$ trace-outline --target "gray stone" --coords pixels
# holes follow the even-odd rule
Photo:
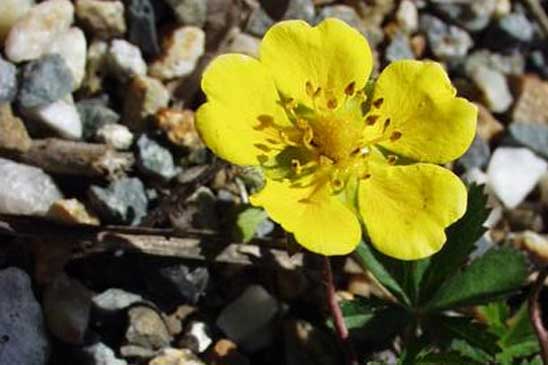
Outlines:
[[[12,102],[14,100],[17,93],[17,70],[15,66],[9,62],[3,59],[0,54],[0,104]]]
[[[193,321],[188,325],[184,335],[182,339],[178,344],[191,350],[195,353],[203,353],[211,345],[213,341],[211,337],[211,332],[207,323],[198,321]]]
[[[394,37],[390,42],[386,49],[385,53],[385,57],[388,62],[391,62],[404,59],[415,59],[408,36],[402,33],[397,33]]]
[[[145,173],[161,178],[165,180],[169,180],[175,176],[179,171],[179,170],[175,168],[173,157],[170,151],[151,139],[144,133],[137,141],[138,155],[138,167]]]
[[[483,95],[483,98],[486,105],[490,110],[496,113],[503,113],[513,104],[513,97],[511,93],[505,76],[501,73],[491,68],[484,66],[480,66],[473,69],[469,76]]]
[[[535,30],[533,25],[531,21],[529,21],[525,15],[521,13],[512,13],[508,15],[501,18],[498,22],[498,30],[504,34],[508,38],[514,41],[521,42],[529,42],[533,40]],[[498,36],[501,34],[497,32]]]
[[[97,130],[95,137],[97,141],[108,144],[118,150],[126,150],[130,148],[133,143],[134,136],[125,125],[115,124],[106,124]]]
[[[448,3],[440,3],[435,5],[435,9],[444,15],[453,22],[471,32],[477,32],[486,28],[489,24],[495,12],[497,5],[497,0],[483,0],[481,1],[456,2]]]
[[[121,82],[125,82],[137,75],[145,75],[147,72],[147,65],[142,56],[140,49],[132,44],[123,39],[114,39],[111,43],[108,53],[108,65],[111,73]],[[98,66],[102,66],[100,62],[99,62]],[[97,46],[101,47],[100,42]]]
[[[46,105],[25,111],[29,116],[48,126],[49,128],[53,130],[59,135],[64,138],[77,140],[81,138],[83,132],[82,123],[76,107],[73,102],[72,95],[68,94],[65,98],[56,101]]]
[[[95,307],[101,310],[109,312],[114,312],[125,309],[133,304],[143,301],[143,298],[139,295],[128,292],[121,289],[115,288],[111,288],[97,295],[92,298],[92,302]]]
[[[284,20],[295,19],[300,19],[310,23],[314,20],[315,16],[315,11],[314,4],[312,0],[289,0],[285,13],[283,17]]]
[[[92,292],[77,281],[68,277],[65,273],[61,273],[48,285],[45,291],[43,301],[44,311],[49,330],[58,338],[67,343],[77,345],[83,343],[88,328],[91,305]]]
[[[0,213],[22,215],[33,215],[44,216],[54,202],[62,198],[62,194],[51,177],[38,168],[14,162],[6,159],[0,158],[0,200]]]
[[[0,363],[8,365],[44,365],[48,363],[50,348],[40,305],[35,298],[31,285],[31,281],[28,275],[20,269],[12,267],[0,271]]]
[[[167,330],[165,323],[160,315],[152,308],[144,306],[137,306],[130,309],[128,312],[129,325],[126,332],[126,338],[129,343],[151,349],[160,349],[169,346],[172,339]]]
[[[445,60],[449,60],[461,58],[467,55],[468,51],[473,45],[472,39],[468,33],[462,29],[452,25],[448,25],[438,18],[427,14],[425,14],[420,17],[420,29],[426,33],[427,39],[431,50],[438,59]]]
[[[178,21],[184,25],[191,25],[199,27],[203,27],[205,24],[207,16],[207,1],[201,0],[166,0],[167,4],[171,7]]]
[[[154,56],[158,55],[160,51],[156,29],[154,8],[153,7],[149,0],[130,0],[126,10],[128,25],[128,40],[132,43],[138,45],[142,52],[147,55]]]
[[[146,214],[147,208],[147,199],[143,184],[138,178],[123,178],[113,182],[106,188],[102,188],[98,186],[92,185],[89,191],[90,200],[102,218],[106,221],[112,223],[121,223],[138,224]]]
[[[507,54],[493,53],[485,49],[480,49],[472,53],[466,58],[465,65],[465,72],[468,77],[472,74],[475,68],[483,66],[507,75],[513,75],[517,76],[522,75],[525,71],[525,60],[523,54],[519,52],[514,52]]]
[[[246,32],[258,37],[263,37],[266,32],[275,22],[266,12],[263,8],[259,6],[252,11],[245,26],[245,32]]]
[[[490,156],[490,152],[489,145],[477,134],[472,144],[467,151],[458,161],[459,165],[463,166],[466,170],[470,170],[474,168],[478,168],[482,169],[486,166],[489,160]]]
[[[529,148],[543,157],[548,158],[548,125],[537,123],[512,123],[509,129],[511,137],[521,144]]]
[[[76,105],[76,107],[81,119],[83,130],[83,138],[87,140],[93,137],[103,125],[116,123],[120,120],[120,115],[110,108],[106,106],[102,100],[95,98],[93,99],[88,99],[80,100]]]
[[[157,274],[152,274],[147,277],[147,284],[149,291],[155,295],[163,302],[173,302],[173,304],[179,304],[184,303],[193,305],[197,304],[200,298],[204,293],[209,281],[209,273],[206,267],[199,267],[191,271],[187,266],[182,265],[164,267],[158,270]]]
[[[122,359],[118,359],[115,354],[113,350],[101,342],[100,342],[93,345],[85,347],[83,351],[87,361],[86,364],[93,365],[127,365],[126,361]]]
[[[73,81],[72,88],[73,91],[80,87],[84,78],[86,71],[87,43],[83,30],[73,27],[68,30],[59,34],[53,39],[46,52],[48,54],[59,54],[65,62],[65,64],[71,72]]]
[[[184,231],[186,229],[193,228],[210,229],[214,230],[218,229],[220,224],[216,209],[216,198],[211,189],[205,186],[200,186],[185,202],[184,209],[177,212],[177,215],[171,213],[170,218],[173,226]]]
[[[70,93],[72,89],[73,81],[72,73],[61,56],[57,54],[46,55],[37,60],[30,62],[23,67],[22,81],[18,97],[18,100],[24,108],[33,108],[48,105],[64,97]]]

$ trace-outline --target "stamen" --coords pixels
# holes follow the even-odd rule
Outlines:
[[[350,84],[349,83],[345,89],[345,94],[349,96],[352,96],[354,94],[355,90],[355,81],[352,81]]]
[[[302,171],[302,166],[299,160],[297,159],[292,159],[291,162],[291,168],[298,176]]]
[[[322,89],[320,88],[322,87],[319,87],[314,91],[313,96],[315,98],[319,95]]]
[[[330,183],[334,191],[334,192],[338,192],[344,188],[344,182],[339,178],[335,177],[330,179]]]
[[[311,127],[309,127],[305,129],[302,139],[304,144],[306,148],[310,150],[314,150],[316,148],[315,147],[312,142],[314,137],[314,133]]]
[[[398,156],[394,155],[389,155],[387,160],[388,164],[393,165],[397,162],[398,158]]]
[[[385,132],[390,125],[391,121],[391,119],[389,118],[387,118],[384,123],[383,128],[383,129],[382,133],[386,133]]]
[[[331,166],[333,164],[333,160],[332,160],[328,157],[324,155],[320,155],[319,162],[321,167]]]
[[[398,140],[402,137],[402,133],[399,131],[395,131],[391,133],[390,139],[393,143],[394,142]]]
[[[365,180],[370,178],[371,176],[371,174],[369,173],[364,173],[366,174],[362,175],[361,179]]]
[[[366,119],[366,125],[371,126],[375,124],[379,117],[378,115],[368,115]]]
[[[307,94],[308,95],[312,97],[314,95],[315,91],[313,86],[311,82],[312,81],[306,81],[305,85],[305,89]]]
[[[373,106],[378,109],[381,107],[384,101],[384,98],[379,98],[374,101],[373,102]]]
[[[334,109],[336,108],[338,104],[337,105],[337,100],[336,98],[332,98],[327,101],[327,107],[330,109]]]
[[[298,147],[298,144],[290,139],[286,132],[282,131],[279,132],[280,138],[284,144],[289,146]]]

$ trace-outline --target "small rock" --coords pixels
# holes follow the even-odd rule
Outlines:
[[[138,45],[142,52],[147,55],[154,56],[158,55],[160,53],[160,49],[157,38],[155,16],[154,9],[149,0],[129,0],[126,11],[128,26],[128,40],[132,43]]]
[[[89,191],[90,201],[103,219],[110,223],[128,223],[134,225],[138,224],[146,214],[147,208],[147,199],[142,182],[137,178],[123,178],[113,182],[106,188],[102,188],[98,186],[92,185]]]
[[[145,348],[154,349],[159,349],[169,346],[171,339],[164,322],[159,314],[154,309],[143,306],[136,306],[128,310],[129,325],[125,335],[129,343],[141,346]]]
[[[548,82],[542,80],[535,76],[525,75],[518,78],[515,87],[516,100],[512,114],[512,120],[515,122],[522,122],[543,123],[548,124],[548,108],[546,108],[546,100],[548,100]]]
[[[0,187],[0,212],[4,214],[27,215],[33,215],[44,216],[54,202],[62,198],[62,194],[55,184],[51,177],[38,168],[14,162],[6,159],[0,158]]]
[[[120,37],[124,35],[126,31],[126,24],[124,14],[124,4],[120,1],[85,0],[78,0],[76,3],[76,15],[79,21],[86,30],[98,38],[107,39],[115,37]]]
[[[39,59],[26,64],[23,69],[21,88],[17,99],[23,108],[34,108],[44,106],[52,103],[68,95],[72,90],[73,81],[72,73],[61,56],[57,54],[46,55]]]
[[[250,361],[243,355],[237,351],[237,345],[233,342],[227,339],[221,339],[215,343],[215,344],[210,350],[207,355],[207,363],[210,365],[251,365]]]
[[[144,133],[137,142],[138,154],[138,166],[144,173],[156,176],[165,180],[169,180],[175,176],[179,171],[175,167],[173,157],[170,151],[151,139]]]
[[[525,60],[523,55],[519,52],[515,52],[505,55],[498,53],[493,53],[485,49],[475,51],[468,56],[465,62],[465,74],[470,77],[470,76],[476,67],[482,66],[493,69],[506,75],[514,75],[518,76],[523,74],[525,71]]]
[[[77,140],[82,138],[83,128],[81,120],[70,93],[67,97],[50,104],[26,111],[30,116],[46,125],[53,130],[63,138]]]
[[[11,106],[8,102],[4,104],[0,104],[0,150],[23,152],[27,151],[31,146],[32,141],[28,134],[27,130],[21,119],[14,116],[12,110]]]
[[[546,171],[548,164],[529,150],[524,148],[515,148],[499,147],[494,153],[489,164],[487,172],[488,176],[488,182],[495,193],[507,208],[514,208],[520,204],[538,183],[541,177]]]
[[[96,135],[99,129],[107,125],[111,125],[116,123],[120,120],[120,115],[105,105],[105,103],[100,99],[94,98],[92,99],[84,99],[79,101],[76,105],[77,110],[81,119],[83,130],[83,139],[88,140]]]
[[[202,322],[194,321],[189,324],[185,333],[183,337],[179,343],[180,347],[188,348],[195,353],[203,353],[211,345],[212,341],[209,327],[206,323]]]
[[[483,169],[487,164],[489,160],[490,156],[490,152],[489,145],[477,134],[472,144],[463,156],[458,160],[458,164],[462,166],[467,170],[478,168]]]
[[[541,267],[545,266],[548,262],[548,236],[539,234],[535,232],[526,231],[516,235],[510,236],[510,241],[518,248],[524,248]]]
[[[103,88],[103,80],[106,74],[110,73],[109,62],[109,46],[105,41],[97,40],[93,40],[89,46],[87,54],[86,71],[81,88],[83,95],[95,95],[101,92]]]
[[[533,209],[526,207],[520,207],[505,211],[505,216],[512,232],[529,230],[535,232],[543,232],[544,227],[543,220],[541,214]]]
[[[23,271],[15,267],[0,270],[0,357],[2,364],[11,365],[21,365],[34,364],[38,365],[47,364],[50,351],[50,347],[41,308],[34,295],[29,276]]]
[[[315,17],[315,9],[314,4],[312,0],[289,0],[286,10],[283,17],[284,20],[296,19],[300,19],[305,21],[309,23],[312,23]]]
[[[477,133],[482,139],[486,141],[490,141],[494,138],[501,134],[504,130],[504,126],[496,119],[486,107],[478,103],[474,103],[478,109],[478,114]]]
[[[65,223],[74,224],[99,225],[100,223],[97,217],[96,217],[89,212],[83,204],[76,199],[64,199],[56,201],[52,204],[47,215],[55,220]]]
[[[143,298],[139,295],[128,292],[121,289],[115,288],[110,288],[103,292],[94,296],[92,299],[92,302],[95,307],[101,310],[108,312],[114,312],[119,311],[125,309],[133,304],[143,301]]]
[[[468,33],[462,29],[452,25],[448,25],[439,19],[433,16],[425,14],[420,17],[420,29],[426,33],[427,38],[430,48],[436,57],[442,60],[449,60],[461,58],[467,55],[468,51],[473,45],[472,39]]]
[[[200,186],[189,198],[185,200],[184,209],[176,215],[172,213],[170,216],[170,220],[174,227],[183,231],[186,229],[191,228],[211,229],[213,230],[218,229],[220,224],[216,209],[216,198],[211,189],[205,186]]]
[[[49,330],[58,338],[67,343],[76,345],[82,344],[88,327],[91,304],[92,292],[77,281],[68,277],[65,273],[61,273],[46,287],[43,301],[44,311]]]
[[[527,43],[532,41],[534,36],[535,31],[533,23],[527,19],[527,17],[522,13],[511,13],[501,18],[496,24],[496,29],[493,34],[497,35],[493,39],[500,43],[501,46],[508,48],[511,44],[520,43]]]
[[[164,48],[162,56],[150,66],[150,75],[159,79],[164,80],[187,76],[193,72],[196,66],[198,59],[204,54],[205,46],[205,33],[199,28],[192,26],[185,26],[175,30],[166,43],[167,47]]]
[[[96,136],[96,140],[99,142],[105,143],[109,145],[118,150],[126,150],[130,148],[133,143],[133,135],[126,126],[118,124],[106,124],[98,129]]]
[[[4,60],[0,54],[0,104],[9,103],[13,101],[17,93],[17,71],[16,67],[12,64]]]
[[[259,57],[259,53],[260,39],[258,38],[242,32],[237,32],[231,39],[229,43],[227,48],[227,52],[232,53],[236,53],[245,54],[257,58]]]
[[[182,265],[164,267],[158,270],[157,275],[150,275],[147,281],[147,285],[150,291],[158,297],[162,302],[171,302],[177,304],[185,303],[194,305],[197,304],[200,298],[204,293],[209,281],[209,271],[205,268],[199,267],[190,272],[189,267]]]
[[[147,66],[138,47],[122,39],[116,39],[111,42],[108,55],[109,63],[109,67],[113,75],[123,82],[125,82],[131,78],[138,75],[145,75],[147,72]]]
[[[2,11],[0,11],[0,44],[3,44],[4,38],[8,35],[9,31],[19,18],[29,11],[34,4],[34,0],[3,0],[2,5]]]
[[[180,349],[166,348],[159,352],[157,356],[148,363],[148,365],[206,365],[188,349]]]
[[[497,6],[497,0],[481,0],[483,1],[453,2],[440,2],[435,5],[435,9],[444,15],[453,22],[467,30],[473,32],[477,32],[486,28],[489,24]]]
[[[130,84],[125,99],[123,117],[124,123],[133,131],[141,131],[145,129],[147,123],[146,118],[154,115],[159,109],[164,108],[168,105],[170,98],[170,94],[166,87],[158,80],[154,78],[145,76],[138,76],[133,79]]]
[[[179,305],[174,312],[169,315],[164,317],[165,322],[169,332],[172,336],[177,336],[182,333],[183,327],[183,323],[192,315],[197,312],[197,308],[189,305]]]
[[[303,320],[293,320],[284,322],[283,333],[285,352],[285,358],[287,365],[311,365],[315,364],[322,365],[334,365],[340,363],[340,356],[335,344],[327,333],[325,333],[308,322]]]
[[[67,0],[49,0],[40,3],[33,7],[16,21],[12,27],[5,41],[5,54],[8,59],[17,63],[36,59],[42,56],[48,49],[52,41],[58,33],[67,30],[73,21],[74,13],[74,8],[71,2]]]
[[[182,25],[190,25],[202,28],[205,24],[207,16],[207,1],[199,0],[166,0],[167,4],[173,9],[176,18]]]
[[[154,350],[134,345],[125,345],[120,347],[120,353],[123,357],[128,358],[132,358],[133,361],[141,361],[145,361],[152,358],[156,355],[156,351]]]
[[[246,342],[252,341],[270,332],[268,326],[278,312],[279,306],[277,300],[266,291],[262,286],[256,285],[251,285],[238,298],[223,309],[216,321],[217,326],[231,339],[237,343],[245,345]],[[265,344],[259,344],[260,347]]]
[[[418,30],[419,21],[417,8],[414,2],[410,0],[402,0],[396,13],[396,20],[400,26],[403,31],[407,33],[412,33]]]
[[[159,128],[165,132],[169,140],[176,145],[193,149],[203,147],[203,143],[200,138],[195,127],[195,118],[193,110],[178,110],[165,108],[160,110],[156,115],[155,121]]]
[[[385,52],[385,57],[388,62],[391,62],[404,59],[414,59],[414,54],[411,48],[409,39],[406,35],[402,33],[397,33],[393,38],[388,45]]]
[[[99,342],[91,346],[86,346],[83,350],[87,361],[86,364],[93,365],[127,365],[126,360],[118,359],[115,354],[114,351],[103,343]]]
[[[52,39],[52,42],[48,48],[47,53],[50,54],[59,54],[65,62],[65,64],[71,72],[72,78],[73,79],[72,90],[78,89],[82,83],[85,74],[86,66],[87,42],[83,32],[78,28],[73,27],[66,31],[60,33]]]
[[[503,113],[513,104],[513,98],[508,86],[505,76],[501,73],[489,68],[480,65],[473,70],[470,76],[478,88],[482,93],[486,104],[490,110],[496,113]]]
[[[512,138],[521,144],[529,148],[543,157],[548,158],[548,125],[544,125],[536,123],[512,123],[509,128],[509,131]]]
[[[248,18],[245,28],[245,32],[253,35],[259,37],[263,37],[266,32],[275,22],[275,20],[271,18],[261,6],[259,6],[253,9]]]

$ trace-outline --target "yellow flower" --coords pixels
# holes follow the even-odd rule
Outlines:
[[[283,21],[272,27],[262,40],[259,60],[239,54],[221,55],[212,62],[203,75],[202,87],[209,100],[197,111],[197,127],[205,143],[218,155],[235,164],[260,166],[266,174],[265,188],[251,197],[252,204],[262,207],[305,248],[323,255],[342,255],[353,251],[361,239],[362,228],[377,249],[386,254],[399,259],[417,259],[431,255],[441,248],[446,239],[444,229],[463,215],[466,208],[466,188],[452,172],[437,165],[456,159],[469,147],[475,132],[477,110],[471,103],[459,98],[443,68],[437,63],[406,60],[392,63],[382,72],[371,91],[365,88],[372,68],[372,57],[368,43],[360,33],[343,22],[335,19],[326,19],[314,28],[302,21]]]

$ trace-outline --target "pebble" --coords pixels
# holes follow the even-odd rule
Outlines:
[[[205,322],[193,321],[188,326],[183,337],[179,343],[179,346],[190,349],[193,353],[202,353],[207,350],[213,341],[211,337],[209,326]]]
[[[209,273],[207,269],[203,267],[199,267],[191,271],[187,266],[183,265],[162,267],[155,274],[151,274],[147,279],[147,286],[150,292],[154,294],[160,301],[177,305],[182,303],[195,305],[204,294],[209,281]]]
[[[152,358],[156,355],[156,351],[154,350],[134,345],[124,345],[120,347],[120,353],[123,357],[128,358],[132,358],[133,361],[141,360],[144,361],[148,360]]]
[[[544,125],[536,123],[512,123],[509,128],[510,136],[522,145],[529,148],[543,157],[548,158],[548,125]]]
[[[473,40],[467,32],[460,28],[453,25],[448,25],[439,19],[433,16],[425,14],[420,17],[420,29],[426,33],[427,39],[431,50],[438,59],[445,60],[449,60],[463,58],[473,46]]]
[[[411,48],[409,39],[406,34],[401,33],[397,33],[393,38],[388,45],[385,51],[385,57],[388,62],[391,62],[404,59],[415,59],[414,54]]]
[[[193,110],[180,110],[164,108],[157,113],[155,120],[158,127],[165,132],[169,140],[176,145],[192,149],[203,147],[203,143],[201,140],[195,127],[195,116]]]
[[[97,217],[90,213],[82,203],[76,199],[64,199],[56,201],[52,204],[48,212],[48,216],[55,220],[68,224],[100,225],[100,223]]]
[[[193,306],[187,305],[178,305],[174,312],[164,317],[164,319],[168,328],[169,333],[173,336],[177,336],[182,333],[183,327],[183,323],[191,316],[197,312],[197,308]]]
[[[50,104],[33,109],[27,111],[30,116],[46,125],[62,137],[67,139],[78,140],[82,138],[83,132],[82,122],[79,115],[71,95],[67,95],[69,96]]]
[[[124,4],[120,1],[86,0],[76,0],[76,17],[85,29],[96,37],[103,39],[108,39],[116,37],[122,37],[126,32],[126,23],[124,13]]]
[[[335,345],[328,334],[322,331],[309,322],[302,320],[289,320],[284,322],[283,329],[283,333],[285,352],[285,357],[287,365],[311,365],[315,364],[330,365],[335,365],[340,363],[340,355]],[[318,363],[315,359],[321,359]]]
[[[493,39],[501,42],[501,46],[507,48],[510,46],[507,42],[520,43],[525,43],[533,41],[535,31],[533,23],[527,19],[527,18],[523,13],[515,12],[507,15],[498,20],[495,32],[496,37]]]
[[[123,39],[114,39],[111,43],[108,53],[108,57],[109,67],[113,75],[118,78],[121,82],[125,82],[131,78],[138,75],[145,75],[147,72],[147,65],[144,60],[139,48]]]
[[[262,336],[266,335],[270,332],[268,326],[279,310],[279,305],[276,299],[265,290],[262,286],[256,285],[251,285],[235,300],[224,308],[218,317],[216,323],[219,328],[232,340],[241,345],[255,349],[264,346],[269,342],[256,344],[256,340],[263,340]],[[253,346],[248,345],[253,342]]]
[[[485,103],[490,110],[496,113],[503,113],[513,104],[513,97],[511,93],[505,77],[502,73],[484,66],[477,67],[471,72],[470,77],[478,88],[482,93]]]
[[[173,214],[170,215],[170,220],[174,227],[183,230],[191,228],[202,229],[209,229],[214,230],[219,229],[220,223],[216,208],[216,195],[206,186],[200,186],[194,191],[190,197],[185,200],[184,209],[181,211],[177,212],[177,215]]]
[[[145,54],[151,56],[157,56],[160,52],[160,48],[158,42],[156,30],[156,21],[154,8],[149,0],[129,0],[126,10],[126,14],[128,26],[128,40],[132,43],[138,45],[141,51]]]
[[[118,150],[126,150],[130,148],[133,143],[134,137],[130,130],[126,126],[118,124],[106,124],[98,129],[95,138],[98,142],[106,143],[107,144]]]
[[[548,262],[548,236],[539,234],[535,232],[529,231],[525,231],[511,236],[510,239],[512,243],[519,248],[523,248],[529,253],[533,256],[534,261],[536,261],[539,266],[544,267]]]
[[[519,52],[512,52],[509,54],[504,55],[499,53],[494,53],[484,49],[476,50],[468,56],[465,62],[465,73],[469,76],[477,67],[482,66],[493,69],[506,75],[520,75],[524,73],[526,64],[523,54]]]
[[[23,270],[13,267],[0,270],[0,363],[8,365],[47,365],[50,352],[50,347],[41,308],[35,297],[29,276]]]
[[[71,72],[73,81],[72,86],[72,92],[81,86],[86,70],[87,42],[83,32],[79,28],[73,27],[66,31],[58,34],[52,41],[47,51],[48,54],[59,54],[65,62],[65,64]]]
[[[61,56],[57,54],[49,54],[30,62],[23,67],[21,86],[18,97],[19,102],[23,108],[34,108],[48,105],[68,95],[72,90],[73,80],[72,73]]]
[[[83,352],[85,355],[87,361],[86,364],[93,365],[127,365],[126,361],[122,359],[118,359],[115,354],[113,350],[103,343],[99,342],[97,343],[83,348]]]
[[[548,82],[542,80],[535,76],[529,75],[523,75],[517,79],[515,87],[516,101],[512,113],[512,121],[517,122],[527,122],[548,124],[548,108],[546,108],[546,100],[548,100]]]
[[[238,351],[237,345],[233,342],[227,339],[219,339],[215,344],[210,350],[207,355],[207,363],[210,365],[251,365],[250,361],[243,355]]]
[[[458,2],[444,3],[436,4],[435,9],[440,12],[453,22],[467,30],[473,32],[478,32],[486,28],[490,23],[494,13],[496,10],[498,0],[483,0],[481,1],[473,1],[457,3]]]
[[[86,95],[95,95],[99,93],[103,90],[103,82],[104,78],[110,71],[110,57],[109,46],[107,42],[99,40],[93,40],[90,45],[87,53],[86,72],[81,89]]]
[[[167,0],[166,2],[172,9],[178,22],[184,25],[190,25],[202,28],[204,26],[207,18],[207,13],[208,9],[207,5],[207,1],[199,0]]]
[[[11,63],[4,60],[0,53],[0,104],[13,102],[17,93],[18,84],[17,83],[17,70],[15,66]]]
[[[53,281],[47,286],[44,292],[43,305],[48,328],[55,337],[69,344],[78,345],[83,343],[88,328],[91,305],[92,292],[76,280],[69,278],[66,274],[62,273],[57,275]]]
[[[125,291],[126,290],[115,288],[110,288],[103,292],[94,296],[92,299],[92,303],[94,307],[103,311],[108,312],[116,312],[125,309],[134,304],[143,301],[143,298],[139,295]]]
[[[62,194],[51,177],[38,168],[14,162],[6,159],[0,158],[0,187],[0,213],[7,214],[44,216],[54,202],[62,198]]]
[[[206,365],[188,349],[179,349],[167,348],[160,351],[158,355],[147,364],[149,365]]]
[[[535,187],[543,175],[546,171],[548,165],[546,161],[538,157],[532,152],[525,148],[499,147],[493,154],[487,170],[489,185],[497,196],[503,203],[507,207],[511,209],[517,207]]]
[[[401,30],[407,33],[413,33],[418,30],[419,19],[418,16],[418,10],[414,2],[410,0],[402,0],[396,13],[396,20]]]
[[[259,48],[261,40],[258,38],[248,34],[241,32],[237,32],[230,40],[227,48],[227,52],[232,53],[236,53],[245,54],[257,58],[259,57]]]
[[[165,44],[167,45],[163,50],[163,52],[159,59],[150,66],[150,75],[161,80],[167,80],[175,78],[184,77],[189,75],[193,72],[200,57],[204,54],[205,48],[205,35],[204,31],[197,27],[193,26],[184,26],[175,30]]]
[[[34,4],[34,0],[3,0],[2,5],[2,11],[0,11],[0,43],[4,44],[3,43],[4,39],[7,35],[12,27],[19,18],[29,11]]]
[[[106,189],[95,185],[90,186],[89,195],[90,201],[103,220],[110,223],[123,223],[137,225],[146,214],[148,203],[143,183],[137,178],[128,178],[126,177],[112,182]]]
[[[283,16],[283,20],[298,19],[303,20],[309,23],[313,22],[315,18],[315,9],[314,4],[312,0],[289,0],[285,12]]]
[[[28,134],[26,127],[21,119],[13,115],[12,109],[9,103],[0,104],[0,150],[22,152],[26,152],[31,146],[32,141]]]
[[[175,176],[179,171],[175,166],[172,154],[169,150],[165,148],[155,141],[151,139],[144,133],[137,141],[138,159],[138,167],[143,173],[155,176],[165,180],[169,180]]]
[[[130,344],[141,346],[150,349],[160,349],[169,346],[171,339],[164,322],[160,315],[152,308],[145,306],[136,306],[129,309],[128,314],[129,325],[126,332],[126,338]]]
[[[18,63],[23,61],[27,61],[39,58],[47,51],[52,41],[59,33],[67,30],[73,22],[74,12],[74,8],[70,0],[48,0],[35,5],[15,22],[7,36],[4,49],[6,57],[11,61]]]
[[[513,209],[505,211],[505,217],[507,220],[509,227],[512,232],[529,230],[536,232],[543,232],[544,226],[542,215],[536,210],[526,206],[526,204],[523,204],[523,207],[520,207]]]
[[[154,78],[146,76],[138,76],[133,79],[129,85],[125,99],[123,109],[123,118],[124,124],[128,126],[130,130],[139,132],[145,130],[147,126],[147,118],[153,116],[159,109],[167,107],[170,99],[170,94],[166,87],[158,80]]]
[[[244,29],[246,33],[259,37],[263,37],[266,32],[275,22],[266,12],[261,6],[257,6],[256,8],[251,11]]]
[[[458,164],[462,166],[467,170],[478,168],[483,169],[487,164],[489,160],[490,156],[490,152],[489,145],[477,134],[471,145],[464,155],[458,160]]]
[[[482,139],[486,141],[490,141],[494,138],[502,134],[505,128],[492,114],[486,107],[478,103],[474,103],[478,110],[478,114],[477,133]]]
[[[106,105],[108,101],[103,100],[100,98],[93,98],[91,99],[84,99],[79,101],[76,105],[77,110],[80,117],[83,129],[83,139],[88,140],[96,135],[99,129],[105,126],[117,123],[120,119],[120,115]]]

